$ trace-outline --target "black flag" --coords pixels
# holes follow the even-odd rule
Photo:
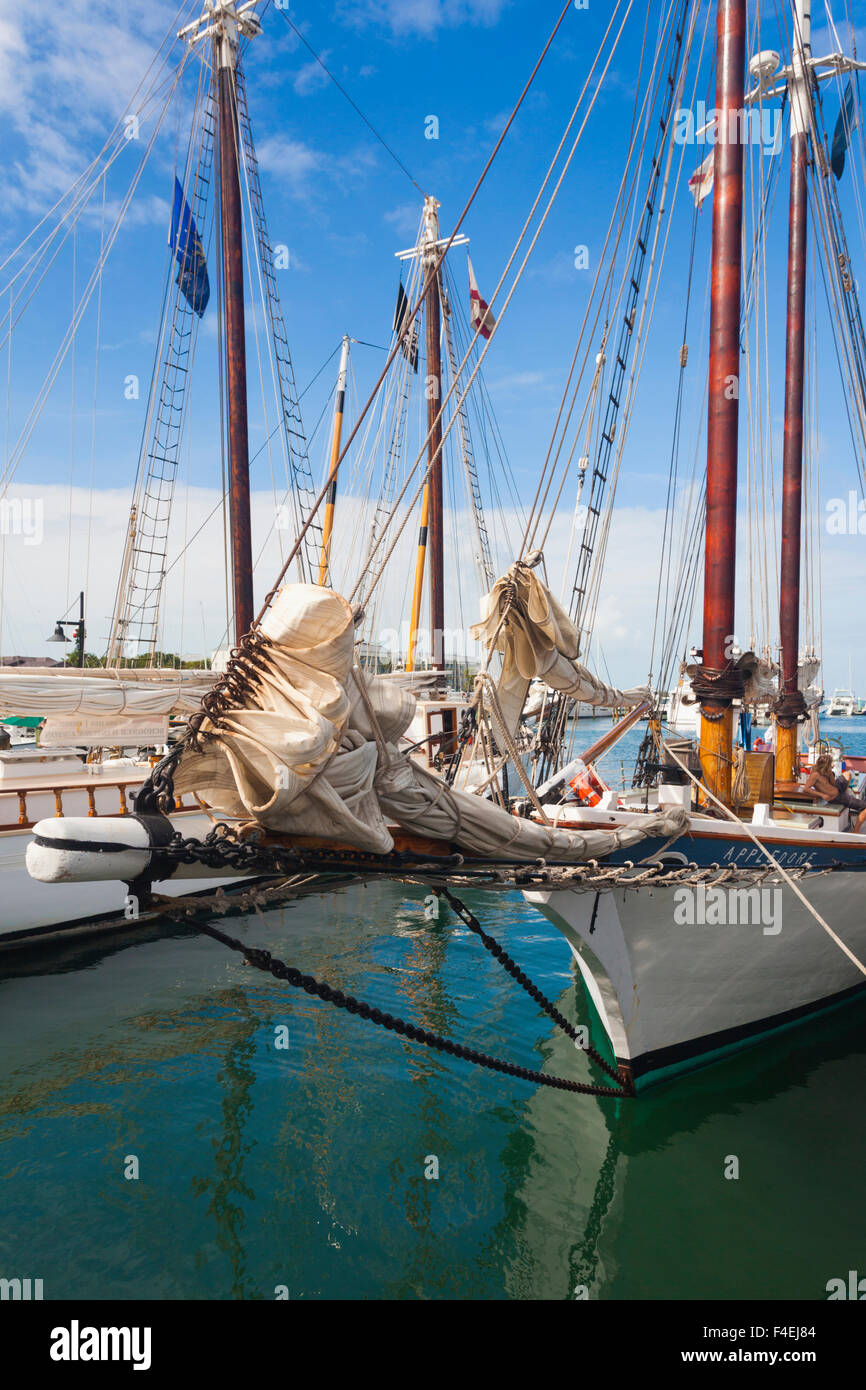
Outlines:
[[[399,283],[397,301],[395,311],[393,329],[401,341],[401,348],[404,356],[410,363],[414,372],[418,372],[419,355],[416,324],[408,318],[410,307],[403,287],[401,278]]]
[[[849,144],[851,135],[857,124],[857,117],[852,83],[849,78],[834,131],[831,153],[831,167],[837,180],[841,179],[844,170],[846,151]]]

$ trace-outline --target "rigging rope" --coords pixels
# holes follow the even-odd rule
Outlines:
[[[401,536],[416,502],[457,419],[456,412],[465,399],[495,338],[554,204],[582,137],[619,43],[634,0],[628,0],[626,11],[586,113],[526,252],[472,372],[457,400],[455,411],[442,432],[442,438],[434,456],[429,461],[403,520],[381,564],[372,577],[371,587],[379,582]],[[547,185],[553,175],[554,168],[600,57],[601,47],[579,96],[573,112],[505,268],[489,302],[491,308],[514,261]],[[434,424],[430,429],[397,501],[399,506],[437,425],[442,421],[445,408],[456,387],[455,381],[444,398]],[[458,380],[469,358],[469,353],[482,333],[479,324],[469,350],[458,368]],[[622,0],[618,0],[602,43],[611,29]],[[367,558],[365,569],[372,564],[372,552]],[[360,580],[350,598],[354,598],[360,586]]]
[[[73,342],[79,325],[119,232],[125,215],[142,175],[169,107],[177,85],[180,81],[186,62],[185,57],[178,68],[168,97],[155,123],[153,131],[121,205],[98,261],[78,301],[77,307],[43,384],[14,445],[7,457],[3,473],[0,477],[0,496],[4,495],[9,486],[47,398]]]
[[[286,8],[278,5],[278,11],[289,27],[308,50],[315,61],[361,119],[396,164],[422,196],[426,196],[424,191],[410,172],[391,147],[379,133],[361,109],[326,65],[320,56],[313,48],[303,33],[293,21]]]
[[[419,298],[407,314],[407,319],[412,320],[418,312],[428,288],[434,279],[479,192],[512,124],[515,119],[560,28],[571,8],[571,0],[568,0],[561,13],[471,193],[451,233],[436,259],[429,268]],[[267,610],[299,548],[307,531],[328,493],[331,483],[337,476],[341,465],[353,442],[368,411],[378,395],[379,390],[400,348],[399,340],[393,345],[385,364],[340,453],[334,464],[286,563],[266,598],[257,618],[259,622]]]

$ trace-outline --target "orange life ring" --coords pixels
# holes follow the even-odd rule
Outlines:
[[[583,768],[570,782],[570,786],[581,804],[591,807],[598,806],[606,790],[607,790],[591,768]]]

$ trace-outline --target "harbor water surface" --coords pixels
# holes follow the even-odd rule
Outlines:
[[[866,1006],[856,1004],[693,1075],[624,1102],[567,1094],[494,1074],[411,1043],[263,975],[207,937],[179,929],[104,939],[0,965],[0,1276],[43,1280],[44,1298],[291,1299],[826,1299],[828,1281],[866,1268],[862,1167],[866,1136]],[[449,911],[428,920],[422,886],[355,885],[229,923],[227,930],[349,993],[434,1031],[531,1068],[577,1079],[603,1079]],[[569,1019],[597,1028],[564,940],[519,895],[467,897],[478,917]],[[851,752],[866,751],[866,720],[825,722]],[[639,732],[618,747],[608,765],[632,767]],[[587,744],[603,726],[586,722]]]

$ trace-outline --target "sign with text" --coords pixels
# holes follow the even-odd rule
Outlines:
[[[42,746],[85,745],[91,747],[135,747],[166,744],[168,736],[168,717],[144,717],[52,716],[46,720],[40,740]]]

